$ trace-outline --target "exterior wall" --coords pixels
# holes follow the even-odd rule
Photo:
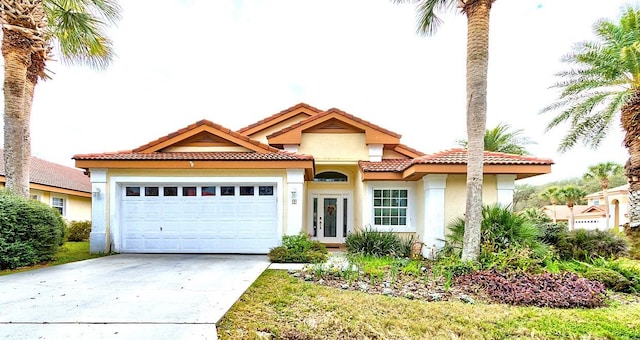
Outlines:
[[[445,226],[449,224],[453,219],[464,215],[466,207],[466,175],[448,175],[446,184],[445,201]],[[483,178],[483,204],[492,204],[497,202],[498,196],[496,175],[485,175]],[[448,233],[447,229],[444,233]]]
[[[37,200],[50,206],[52,206],[52,198],[55,197],[64,199],[65,205],[65,212],[63,218],[68,221],[76,221],[91,220],[91,198],[58,193],[41,190],[31,189],[30,194],[32,197],[37,195]]]
[[[364,133],[325,134],[319,133],[303,133],[301,144],[298,150],[299,154],[309,154],[315,156],[316,164],[329,163],[349,163],[354,164],[360,160],[369,160],[369,150],[366,144]]]

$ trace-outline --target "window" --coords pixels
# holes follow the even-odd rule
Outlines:
[[[34,195],[29,196],[31,197],[31,199],[38,201],[39,201],[39,196],[34,194]]]
[[[203,186],[201,189],[201,195],[204,196],[215,196],[216,194],[216,187],[214,186]]]
[[[64,216],[65,214],[65,200],[62,198],[56,197],[52,197],[51,206],[57,210],[58,210],[61,215]]]
[[[374,189],[374,224],[382,226],[407,226],[408,195],[408,190],[404,189]]]
[[[178,194],[178,188],[176,187],[164,187],[163,190],[163,195],[166,196],[177,196]]]
[[[314,181],[317,182],[347,182],[349,178],[345,175],[341,173],[333,171],[326,171],[328,172],[323,172],[318,174],[314,177]]]
[[[259,195],[262,196],[273,196],[273,186],[259,186]]]
[[[234,196],[235,194],[235,187],[233,186],[221,186],[221,196]]]
[[[145,196],[159,196],[159,188],[157,187],[145,187]]]
[[[196,187],[183,187],[182,190],[182,196],[196,196]]]
[[[125,195],[128,196],[140,196],[140,187],[130,187],[128,185],[125,189]]]
[[[594,201],[593,205],[598,206],[599,206],[600,203],[598,199],[594,200]]]
[[[240,186],[240,191],[239,189],[240,196],[253,196],[254,194],[254,187],[252,186]]]

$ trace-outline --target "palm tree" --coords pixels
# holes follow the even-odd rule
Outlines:
[[[46,64],[51,59],[55,50],[67,63],[81,63],[100,68],[105,67],[113,57],[111,43],[104,34],[105,20],[112,23],[119,19],[119,6],[112,0],[15,0],[10,2],[0,1],[0,21],[2,25],[2,54],[4,58],[4,156],[6,183],[6,188],[17,194],[28,197],[29,193],[30,129],[30,116],[34,90],[39,79],[47,79]]]
[[[437,11],[450,11],[458,8],[467,18],[467,42],[466,89],[467,123],[468,153],[467,167],[465,229],[462,256],[462,261],[475,260],[479,256],[480,246],[482,215],[482,205],[483,155],[484,145],[483,140],[486,124],[487,96],[487,83],[489,44],[489,25],[490,11],[494,0],[392,0],[397,3],[415,3],[417,8],[417,29],[419,34],[434,35],[442,21],[436,14]]]
[[[530,138],[521,135],[524,130],[522,129],[511,131],[511,127],[505,123],[499,123],[495,128],[486,130],[484,136],[484,150],[487,151],[498,152],[521,155],[527,155],[529,154],[524,145],[535,144]],[[457,140],[459,145],[466,148],[468,144],[467,140]]]
[[[570,230],[574,230],[575,225],[574,210],[573,211],[574,205],[584,198],[587,194],[584,190],[572,185],[568,185],[558,189],[557,195],[558,199],[566,204],[570,211],[570,223],[569,221]]]
[[[625,134],[624,143],[630,155],[624,169],[630,185],[629,197],[630,205],[630,226],[635,227],[640,225],[640,68],[640,44],[640,11],[628,7],[623,12],[619,22],[601,20],[594,25],[595,41],[585,41],[574,46],[573,50],[562,60],[569,65],[569,70],[556,74],[562,79],[553,86],[562,90],[558,99],[541,112],[558,112],[547,126],[547,131],[565,122],[569,122],[569,133],[562,139],[559,149],[564,152],[579,142],[594,148],[598,147],[619,114]]]
[[[608,197],[609,181],[610,177],[622,172],[622,166],[616,163],[612,162],[604,162],[589,167],[587,173],[585,173],[583,177],[586,179],[595,179],[599,180],[603,192],[605,204],[605,229],[609,230],[609,201]]]
[[[550,186],[552,187],[547,187],[544,191],[539,194],[542,199],[551,203],[553,207],[553,214],[552,223],[556,223],[557,220],[556,215],[556,210],[555,206],[557,205],[558,201],[558,194],[559,188],[556,186]]]

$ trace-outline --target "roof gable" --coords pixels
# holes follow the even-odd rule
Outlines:
[[[391,144],[395,145],[400,144],[400,135],[335,108],[330,109],[330,110],[317,114],[289,127],[267,136],[270,145],[301,144],[302,133],[352,133],[356,132],[365,134],[365,140],[367,144]]]
[[[297,116],[310,117],[323,111],[305,103],[300,103],[293,106],[245,127],[236,131],[239,133],[246,136],[250,136],[262,131],[266,130],[274,126],[293,118]]]
[[[260,143],[220,125],[207,120],[201,120],[195,123],[132,150],[133,153],[147,153],[169,151],[171,147],[182,146],[206,146],[221,147],[238,146],[244,148],[244,151],[262,153],[277,152],[280,151],[267,145]]]

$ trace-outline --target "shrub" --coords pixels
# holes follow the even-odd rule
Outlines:
[[[63,219],[56,210],[40,202],[14,195],[6,191],[0,191],[0,269],[11,269],[35,264],[52,259],[63,240],[65,225]]]
[[[67,240],[72,242],[76,242],[85,241],[89,240],[91,229],[91,221],[70,221],[67,230]]]
[[[598,281],[602,283],[609,289],[613,290],[613,291],[630,293],[634,291],[632,283],[626,278],[621,274],[614,270],[606,268],[596,267],[591,267],[586,269],[584,273],[581,274],[581,276],[586,278],[592,280]]]
[[[297,235],[286,235],[282,237],[282,246],[276,247],[271,249],[268,255],[272,262],[285,263],[316,263],[325,261],[328,253],[325,246],[317,241],[311,241],[306,234],[301,233]]]
[[[566,308],[585,307],[590,308],[603,306],[606,301],[606,290],[604,285],[597,281],[593,281],[580,277],[574,273],[567,272],[556,274],[549,273],[533,274],[523,272],[507,273],[491,270],[487,271],[478,271],[458,277],[457,282],[467,289],[478,286],[485,290],[489,297],[497,302],[518,305],[545,307]]]
[[[485,254],[501,252],[508,249],[523,248],[527,248],[531,249],[531,256],[544,257],[548,251],[547,247],[539,240],[540,231],[531,221],[524,216],[512,212],[510,208],[497,205],[491,205],[489,206],[483,206],[482,213],[483,220],[481,226],[481,238],[482,250]],[[463,217],[457,217],[448,227],[451,232],[447,237],[448,249],[460,251],[464,235],[465,221]]]
[[[568,232],[568,227],[566,222],[561,222],[559,223],[544,223],[536,225],[540,231],[539,239],[547,245],[556,246],[561,238]]]
[[[623,236],[606,231],[577,229],[561,235],[556,246],[557,253],[561,258],[567,260],[573,259],[583,261],[588,261],[600,257],[610,258],[611,257],[617,258],[628,254],[629,245],[628,240]]]
[[[347,251],[352,254],[359,254],[377,256],[409,256],[413,242],[412,236],[408,241],[403,241],[398,235],[392,232],[385,232],[368,229],[361,229],[347,235],[345,242]]]

